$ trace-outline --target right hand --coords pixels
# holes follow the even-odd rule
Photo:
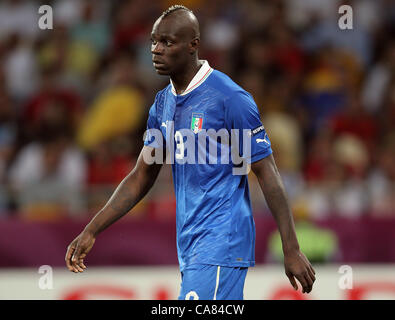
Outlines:
[[[296,282],[295,278],[299,281],[302,287],[302,293],[310,293],[313,287],[313,283],[316,281],[315,275],[315,271],[309,261],[303,253],[299,250],[295,250],[284,255],[284,261],[285,271],[288,278],[291,284],[295,290],[298,290],[298,286]]]
[[[82,272],[87,268],[84,263],[84,259],[93,246],[95,241],[95,236],[91,233],[87,231],[84,231],[72,241],[68,247],[65,258],[66,264],[69,271],[77,273]]]

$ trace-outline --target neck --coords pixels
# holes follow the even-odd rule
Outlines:
[[[181,72],[177,74],[171,75],[171,79],[172,81],[177,94],[182,94],[186,89],[188,85],[199,70],[203,63],[196,58],[196,60],[192,61],[194,62],[189,64],[182,70],[182,74]]]

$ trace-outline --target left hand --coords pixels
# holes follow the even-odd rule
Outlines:
[[[315,281],[315,272],[312,266],[304,254],[299,250],[293,250],[295,251],[288,252],[284,254],[284,262],[285,272],[291,284],[295,290],[298,290],[298,286],[295,280],[295,278],[298,280],[302,287],[302,293],[310,293],[312,289],[313,285]]]
[[[95,242],[95,236],[91,233],[87,231],[83,231],[78,237],[74,239],[68,247],[65,258],[66,263],[68,270],[76,273],[83,272],[86,268],[84,263],[84,259],[93,246]]]

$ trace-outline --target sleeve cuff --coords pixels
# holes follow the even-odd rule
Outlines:
[[[265,158],[273,153],[272,149],[270,147],[263,152],[257,154],[252,157],[247,159],[247,163],[250,164],[251,164],[260,160],[264,158]]]

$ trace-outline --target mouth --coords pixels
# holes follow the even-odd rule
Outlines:
[[[154,65],[155,69],[161,69],[165,68],[165,63],[159,60],[153,59],[152,61],[153,63],[153,67]]]
[[[154,65],[161,66],[159,65],[163,65],[165,64],[161,61],[156,60],[152,60]]]

